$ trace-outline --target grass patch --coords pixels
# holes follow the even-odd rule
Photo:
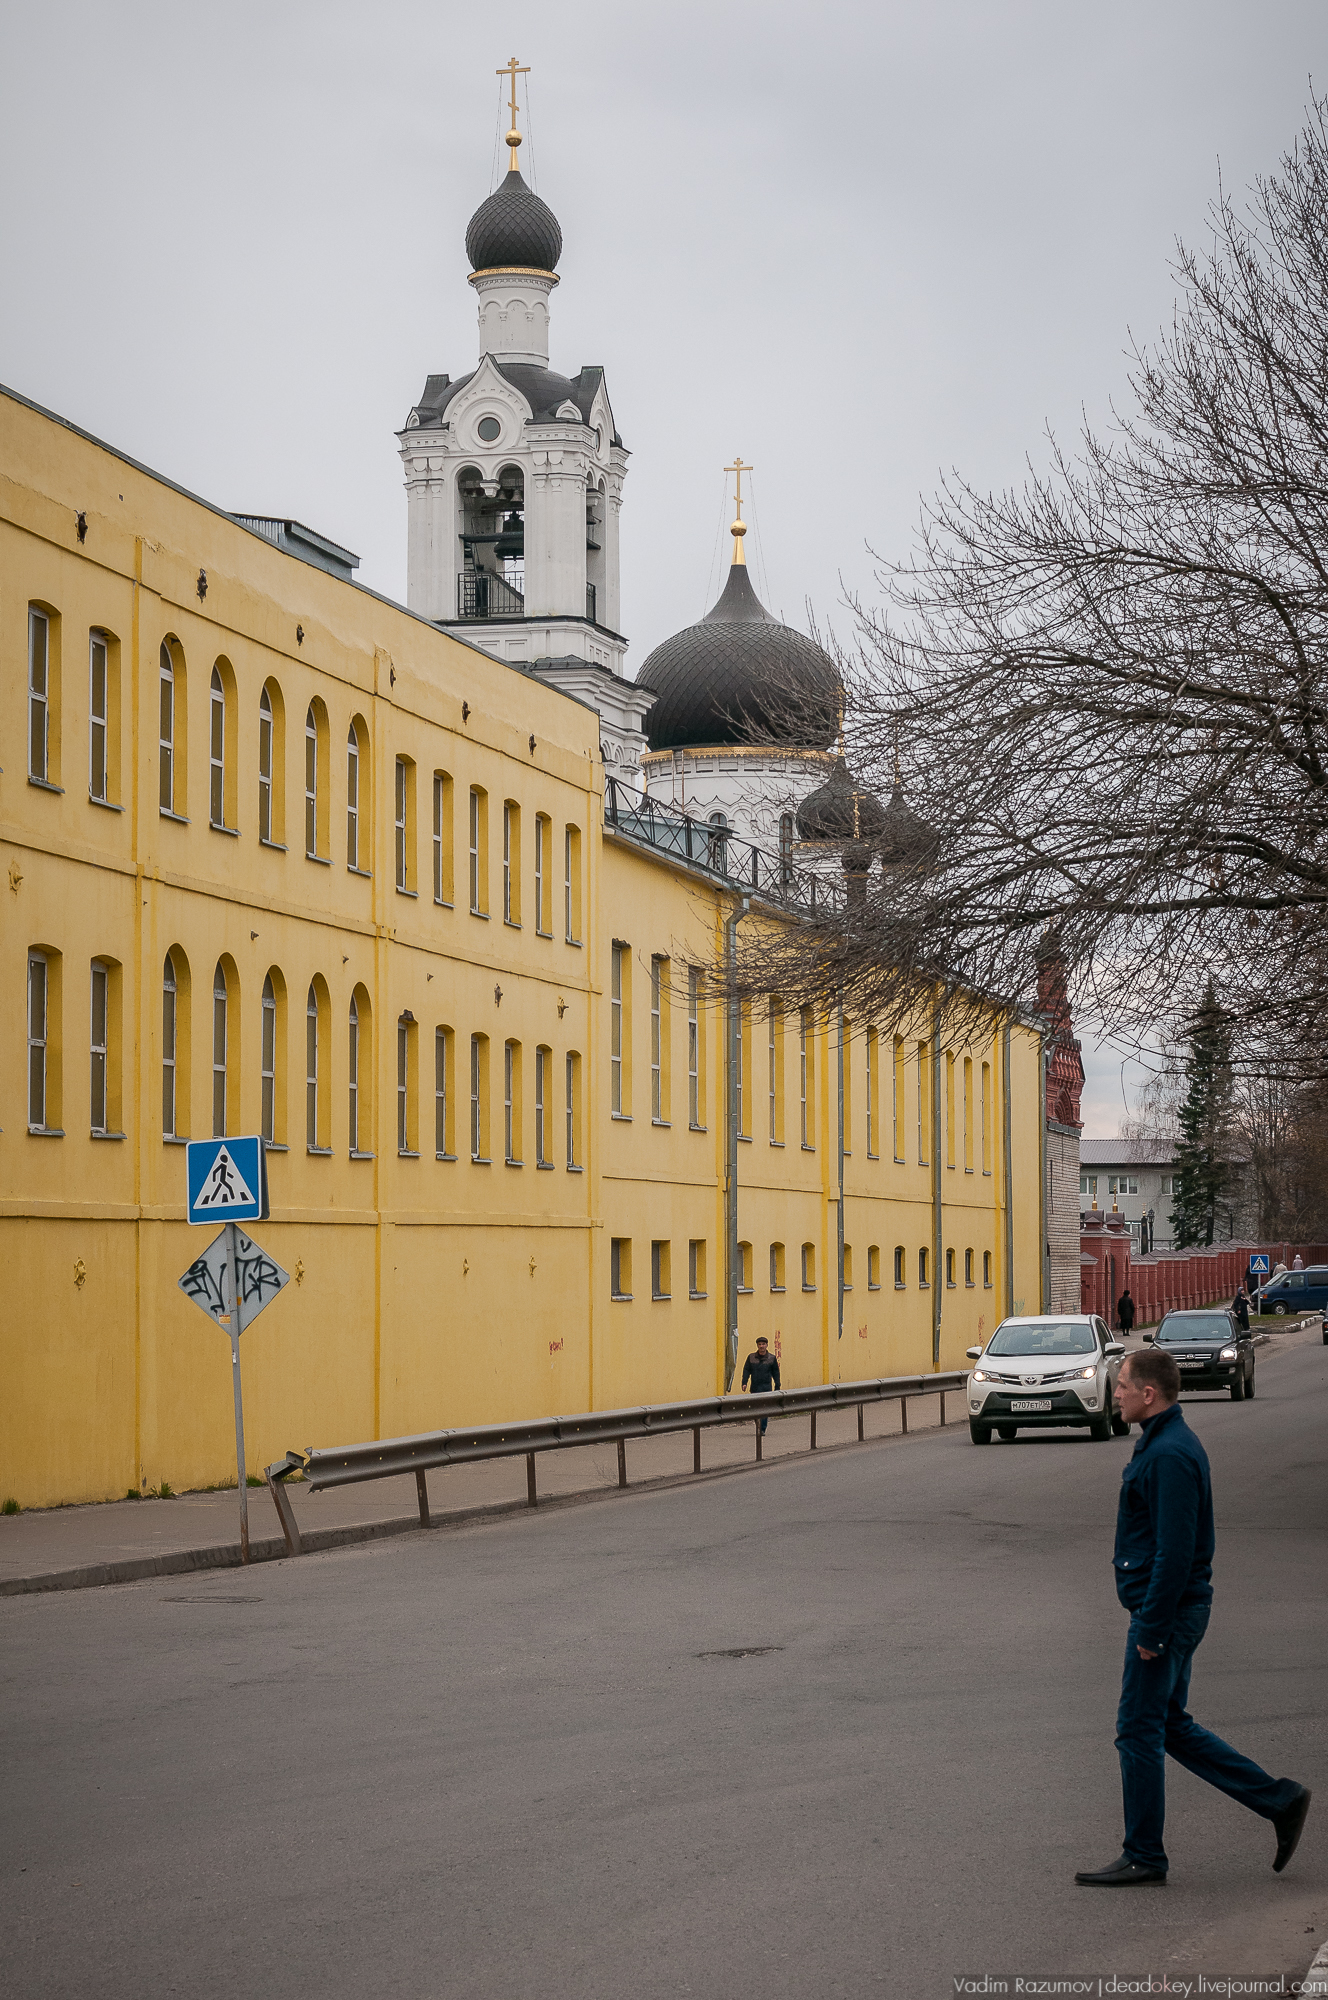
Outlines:
[[[149,1488],[149,1496],[164,1499],[175,1497],[174,1491],[168,1482],[163,1479],[158,1488]]]
[[[20,1503],[13,1496],[5,1498],[0,1507],[0,1514],[7,1516],[18,1515],[21,1511]]]

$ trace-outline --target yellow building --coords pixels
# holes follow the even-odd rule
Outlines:
[[[272,1217],[257,1233],[295,1280],[243,1338],[250,1469],[292,1446],[711,1393],[725,1383],[725,1023],[695,968],[715,960],[740,897],[722,874],[669,852],[628,814],[606,827],[598,720],[592,708],[355,584],[334,546],[285,534],[285,548],[9,392],[0,393],[0,884],[5,920],[0,948],[0,1223],[4,1255],[0,1491],[30,1506],[223,1480],[234,1469],[227,1344],[176,1286],[205,1239],[184,1222],[184,1139],[259,1130],[268,1138]],[[743,1024],[737,1182],[740,1350],[769,1333],[791,1384],[951,1366],[1003,1309],[1039,1302],[1039,1047],[1032,1030],[942,1054],[939,1130],[927,1053],[854,1031],[846,1047],[843,1332],[839,1331],[837,1054],[834,1025],[757,1009]],[[1016,1199],[1002,1167],[1007,1106]],[[756,899],[748,922],[787,921]]]

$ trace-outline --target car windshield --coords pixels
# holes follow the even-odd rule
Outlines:
[[[1090,1327],[1082,1322],[1049,1320],[1025,1323],[1009,1322],[998,1327],[985,1352],[990,1356],[1043,1355],[1072,1355],[1097,1351],[1097,1341]]]
[[[1156,1337],[1160,1341],[1188,1342],[1197,1339],[1229,1338],[1231,1334],[1230,1323],[1224,1314],[1193,1314],[1184,1316],[1170,1315],[1163,1320]]]

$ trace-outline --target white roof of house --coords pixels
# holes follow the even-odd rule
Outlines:
[[[1150,1167],[1169,1168],[1176,1162],[1175,1144],[1153,1139],[1124,1139],[1116,1137],[1104,1139],[1080,1138],[1080,1164],[1085,1167]]]

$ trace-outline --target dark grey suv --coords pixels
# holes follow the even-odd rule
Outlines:
[[[1255,1353],[1253,1339],[1230,1310],[1217,1307],[1167,1313],[1155,1334],[1144,1334],[1144,1341],[1153,1341],[1176,1361],[1182,1377],[1182,1390],[1227,1391],[1235,1402],[1255,1395]]]

